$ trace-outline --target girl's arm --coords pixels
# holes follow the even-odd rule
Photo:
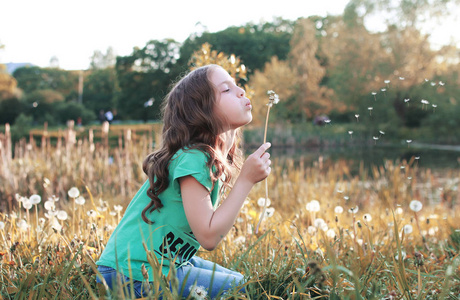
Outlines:
[[[265,143],[247,158],[233,187],[225,201],[214,211],[211,201],[209,192],[193,176],[186,176],[179,179],[184,208],[187,219],[197,241],[207,250],[213,250],[232,227],[245,200],[254,184],[266,178],[269,174],[271,170],[270,166],[271,162],[269,153],[264,152],[270,147],[270,143]]]

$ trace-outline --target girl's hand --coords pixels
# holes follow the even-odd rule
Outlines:
[[[271,165],[270,154],[264,151],[271,147],[271,143],[265,143],[260,146],[255,152],[248,157],[243,165],[240,173],[240,177],[254,184],[263,180],[270,174],[271,170],[270,165]]]

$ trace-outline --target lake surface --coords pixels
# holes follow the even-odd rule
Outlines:
[[[306,166],[311,166],[322,157],[324,162],[334,162],[340,160],[345,160],[349,162],[351,170],[357,171],[361,162],[363,163],[365,168],[368,169],[373,166],[381,166],[388,160],[395,162],[400,162],[404,160],[409,161],[412,157],[417,158],[415,161],[419,167],[442,170],[443,169],[451,169],[460,170],[460,151],[454,146],[419,145],[416,144],[408,146],[382,146],[378,145],[365,147],[360,147],[320,148],[316,147],[312,148],[306,147],[275,147],[269,150],[273,160],[278,158],[281,165],[285,159],[291,158],[296,161],[303,160]]]

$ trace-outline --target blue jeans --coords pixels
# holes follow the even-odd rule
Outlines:
[[[192,293],[196,292],[203,288],[207,293],[208,297],[215,298],[244,283],[244,276],[237,272],[232,271],[219,265],[201,258],[194,256],[188,264],[177,269],[177,278],[179,282],[179,291],[182,291],[182,297],[187,297]],[[111,290],[115,290],[119,293],[123,292],[130,296],[131,290],[130,284],[132,281],[134,293],[137,298],[146,297],[148,293],[148,288],[145,282],[130,279],[129,277],[123,275],[112,268],[104,266],[98,266],[98,270]],[[120,289],[119,284],[123,286],[124,291],[116,290]],[[102,283],[101,279],[97,275],[97,282]],[[240,287],[239,291],[244,292],[244,287]]]

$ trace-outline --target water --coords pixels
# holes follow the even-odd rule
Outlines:
[[[378,145],[366,147],[319,148],[317,147],[312,148],[304,147],[275,147],[270,149],[272,160],[277,159],[280,164],[285,160],[290,158],[296,161],[303,159],[306,166],[313,166],[321,157],[324,163],[333,163],[340,160],[346,160],[350,165],[351,170],[358,172],[361,162],[367,170],[374,166],[381,166],[388,160],[395,162],[409,161],[413,158],[419,158],[414,160],[419,167],[437,170],[460,170],[460,150],[455,150],[455,147],[442,147],[418,145],[411,144],[410,146],[382,146]]]

